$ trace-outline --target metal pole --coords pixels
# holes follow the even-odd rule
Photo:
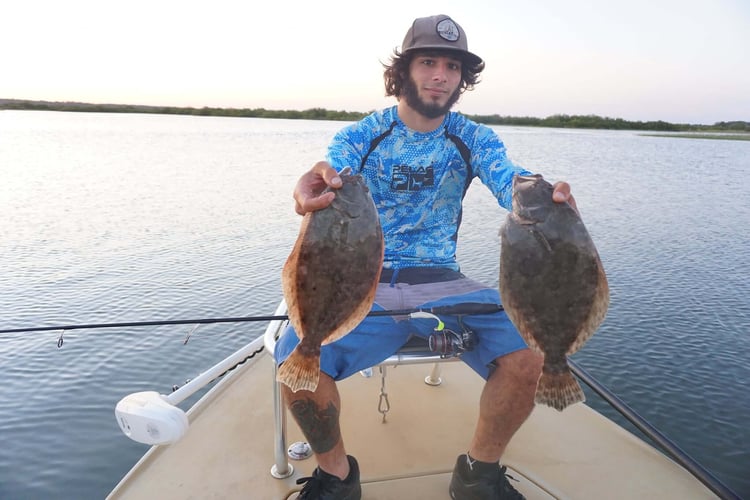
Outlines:
[[[276,363],[274,362],[273,376],[274,378],[273,402],[274,408],[274,464],[271,469],[272,476],[278,479],[282,479],[291,476],[294,471],[293,466],[288,462],[286,452],[286,414],[280,385],[282,383],[276,381]]]
[[[273,379],[274,436],[273,438],[274,460],[271,470],[272,476],[278,479],[282,479],[291,476],[294,471],[293,466],[287,461],[286,446],[286,409],[284,404],[281,383],[276,380],[278,368],[274,358],[276,339],[284,325],[284,321],[277,319],[269,323],[263,336],[264,346],[273,363],[272,373]],[[282,300],[275,311],[275,315],[280,316],[286,312],[286,303]]]
[[[722,499],[729,500],[742,500],[738,495],[681,449],[665,435],[648,422],[611,391],[600,383],[573,361],[568,359],[571,370],[575,375],[608,403],[613,408],[657,444],[666,453],[707,487]]]

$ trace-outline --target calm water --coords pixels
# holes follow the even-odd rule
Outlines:
[[[325,145],[344,123],[332,122],[145,115],[80,114],[0,111],[0,327],[271,314],[280,298],[280,269],[296,236],[299,220],[293,212],[290,193],[299,174],[324,155]],[[574,359],[743,496],[750,496],[750,403],[748,353],[750,349],[750,203],[746,185],[750,170],[750,142],[643,137],[630,132],[582,131],[497,127],[514,160],[551,178],[571,182],[582,214],[596,242],[609,277],[613,303],[601,329]],[[142,390],[169,391],[262,333],[263,324],[201,326],[183,346],[189,326],[66,332],[63,348],[57,349],[58,332],[0,335],[0,498],[102,499],[148,448],[121,435],[112,412],[123,395]],[[499,228],[505,215],[478,182],[469,192],[458,252],[465,274],[497,285]],[[605,408],[590,394],[590,404]]]

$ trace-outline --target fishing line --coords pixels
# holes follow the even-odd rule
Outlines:
[[[59,339],[62,340],[64,332],[70,330],[136,327],[174,325],[194,325],[207,324],[225,323],[264,322],[290,319],[288,315],[262,315],[260,316],[232,317],[145,321],[128,322],[96,323],[30,327],[7,329],[0,330],[0,334],[57,331],[61,331]],[[491,314],[504,310],[500,304],[477,303],[460,303],[455,305],[378,311],[371,311],[367,316],[396,316],[407,315],[419,312],[426,312],[438,315],[476,315]]]

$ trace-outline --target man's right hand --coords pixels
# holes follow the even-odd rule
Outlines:
[[[323,193],[327,186],[338,190],[342,185],[342,181],[335,169],[327,161],[320,161],[314,165],[311,169],[300,178],[295,187],[293,195],[295,202],[295,211],[302,216],[309,212],[322,209],[330,205],[336,194],[330,191]]]

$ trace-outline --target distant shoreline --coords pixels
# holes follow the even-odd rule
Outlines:
[[[0,99],[0,110],[28,110],[84,112],[167,114],[207,116],[273,118],[346,121],[356,121],[366,116],[370,112],[335,111],[322,108],[313,108],[305,110],[271,110],[263,108],[248,108],[186,107],[90,103],[25,100],[19,99]],[[718,122],[712,125],[696,124],[678,124],[661,121],[629,121],[618,118],[601,117],[594,115],[554,115],[544,118],[491,115],[466,115],[469,119],[489,125],[535,126],[540,127],[650,131],[667,132],[731,132],[737,134],[731,136],[723,135],[717,136],[703,134],[700,138],[710,138],[744,140],[750,140],[750,122],[742,121]]]
[[[732,134],[724,132],[718,133],[696,133],[689,132],[685,133],[661,133],[657,134],[653,133],[638,134],[642,136],[659,137],[679,138],[702,139],[729,140],[750,141],[750,133]]]

